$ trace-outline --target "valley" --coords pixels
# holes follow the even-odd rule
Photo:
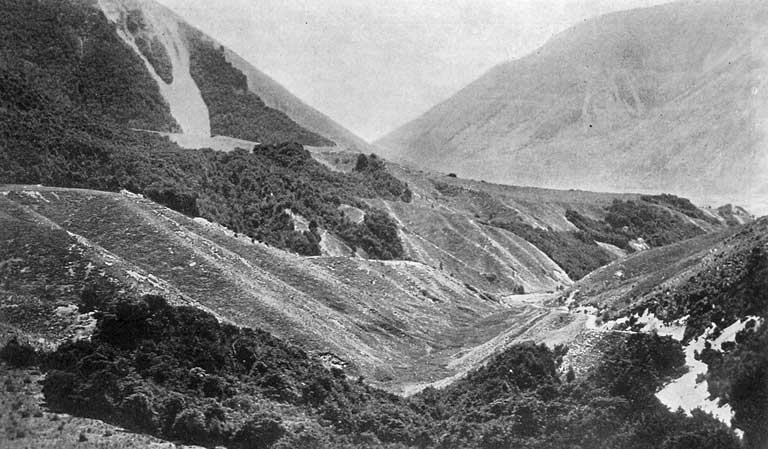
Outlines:
[[[4,210],[13,211],[16,220],[32,224],[41,232],[65,232],[70,242],[62,241],[60,251],[86,251],[87,259],[78,264],[92,267],[87,273],[72,271],[70,299],[76,302],[78,291],[73,285],[85,285],[91,272],[115,279],[138,294],[168,294],[178,302],[198,305],[229,321],[266,330],[322,354],[329,353],[349,364],[348,369],[397,391],[401,383],[443,378],[471,369],[502,348],[524,338],[505,337],[468,361],[452,361],[458,354],[483,345],[501,333],[521,334],[546,315],[541,299],[532,302],[502,299],[520,284],[530,291],[552,290],[572,282],[545,256],[525,241],[518,241],[519,257],[509,251],[488,254],[489,262],[466,257],[466,246],[445,247],[431,259],[398,261],[372,261],[359,258],[324,256],[305,258],[272,248],[204,220],[188,218],[138,196],[72,189],[23,186],[2,188]],[[50,264],[35,266],[35,259],[16,243],[4,251],[9,255],[22,251],[3,269],[6,278],[49,276]],[[502,266],[516,274],[494,282],[487,280],[489,270]],[[466,234],[494,250],[502,246],[478,229],[478,235]],[[424,243],[409,249],[409,256],[424,254],[437,246]],[[42,285],[15,298],[19,302],[49,286]],[[431,236],[414,227],[412,232],[424,242]],[[478,243],[468,246],[474,252],[482,248]],[[12,238],[14,227],[3,226]],[[50,307],[67,305],[61,299]],[[71,244],[82,248],[66,250]],[[469,264],[481,262],[475,269]]]
[[[537,52],[495,68],[422,117],[371,144],[302,101],[246,60],[153,0],[0,0],[0,219],[0,447],[124,447],[335,448],[768,449],[768,217],[756,218],[738,203],[761,209],[765,197],[761,83],[764,6],[751,0],[680,2],[592,18],[554,37]]]

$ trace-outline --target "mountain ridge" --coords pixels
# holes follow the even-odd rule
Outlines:
[[[220,102],[243,102],[248,91],[258,97],[255,104],[243,104],[233,115],[252,114],[251,110],[258,109],[250,120],[258,122],[262,114],[270,114],[270,110],[280,111],[303,128],[327,139],[322,139],[300,134],[298,142],[322,146],[337,144],[346,149],[366,151],[372,148],[363,140],[315,109],[306,104],[234,52],[188,23],[168,8],[152,0],[98,0],[97,5],[114,24],[126,44],[142,57],[172,109],[184,124],[181,136],[170,135],[178,142],[190,148],[216,145],[216,141],[211,142],[208,135],[231,137],[255,141],[263,141],[247,131],[251,125],[239,125],[239,128],[223,127],[217,116]],[[234,87],[241,92],[224,100],[212,96],[228,95],[226,89],[202,95],[199,87],[207,87],[214,80],[202,81],[199,66],[199,48],[211,48],[221,52],[223,58],[233,71],[247,79],[247,86],[238,84]],[[233,111],[225,111],[227,121],[232,120]],[[207,119],[210,114],[213,119],[213,129]],[[226,147],[227,142],[219,139],[218,144]],[[159,48],[160,54],[151,54]],[[262,107],[257,102],[265,102]]]
[[[761,175],[768,167],[763,120],[766,100],[761,81],[766,65],[761,51],[760,18],[768,14],[763,3],[737,0],[730,2],[681,2],[599,16],[561,32],[532,54],[497,66],[425,114],[377,141],[384,155],[439,170],[499,182],[547,187],[648,193],[673,192],[705,204],[740,203],[763,213],[768,205],[768,188]]]

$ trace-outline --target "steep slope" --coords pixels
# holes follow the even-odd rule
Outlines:
[[[321,112],[309,106],[267,75],[256,68],[233,51],[225,47],[224,54],[228,62],[243,73],[247,78],[249,89],[261,98],[267,106],[284,112],[293,120],[305,128],[326,137],[334,142],[338,148],[351,151],[368,153],[378,151],[378,149],[331,119]]]
[[[246,76],[225,60],[223,47],[186,23],[166,8],[151,0],[99,0],[98,5],[110,21],[115,24],[117,33],[130,48],[144,60],[147,69],[154,77],[175,118],[180,123],[182,135],[177,141],[193,147],[209,146],[210,136],[227,136],[255,142],[271,143],[291,141],[312,145],[333,145],[331,141],[298,125],[283,112],[266,106],[260,98],[248,89]]]
[[[26,79],[57,102],[129,128],[157,132],[170,137],[186,148],[211,148],[225,150],[252,147],[254,143],[298,142],[306,145],[369,149],[363,141],[324,115],[304,104],[276,83],[212,39],[189,25],[171,11],[151,0],[91,0],[41,1],[3,2],[1,58],[3,72]]]
[[[0,19],[0,73],[2,80],[0,86],[3,102],[14,102],[20,111],[28,111],[40,106],[41,102],[50,103],[45,106],[52,113],[51,103],[84,111],[92,115],[131,127],[152,129],[162,131],[177,131],[178,126],[154,80],[137,54],[123,42],[101,11],[82,2],[42,2],[5,0],[0,4],[4,13]],[[4,144],[9,138],[30,125],[29,121],[21,119],[14,121],[6,117],[4,121],[9,129],[0,142]],[[18,80],[24,80],[26,85],[22,89]]]
[[[760,212],[768,210],[768,184],[763,175],[768,169],[765,120],[768,101],[763,83],[767,69],[765,55],[768,8],[765,3],[751,0],[683,2],[616,13],[592,19],[563,32],[527,57],[499,65],[440,105],[376,143],[387,149],[386,155],[414,162],[418,165],[506,183],[590,190],[668,192],[684,195],[700,203],[738,202]]]
[[[768,383],[765,376],[768,371],[765,344],[768,334],[768,220],[764,218],[724,233],[714,234],[642,253],[604,267],[575,284],[573,289],[561,298],[568,306],[600,313],[607,322],[595,327],[597,331],[648,332],[671,336],[685,345],[685,355],[688,372],[676,378],[657,394],[657,398],[672,409],[682,408],[688,413],[697,408],[705,410],[724,422],[745,432],[745,447],[764,447],[768,442]]]
[[[154,78],[174,117],[179,124],[182,133],[202,138],[209,137],[211,133],[209,112],[198,87],[191,75],[190,66],[190,53],[183,41],[179,23],[158,4],[150,2],[114,2],[107,0],[99,0],[99,6],[112,23],[124,25],[117,27],[117,33],[145,63],[147,70]]]
[[[186,146],[197,146],[208,143],[204,136],[220,135],[267,143],[291,141],[318,146],[339,146],[346,149],[365,151],[372,149],[367,143],[320,112],[307,105],[265,74],[261,72],[238,55],[189,25],[171,11],[151,0],[99,0],[99,4],[132,48],[144,57],[173,111],[186,135],[177,139]]]
[[[698,336],[712,323],[723,329],[737,320],[752,315],[764,316],[766,312],[765,283],[766,246],[768,242],[768,220],[761,218],[749,224],[633,255],[601,268],[578,282],[564,296],[578,304],[594,306],[606,312],[606,317],[616,317],[629,312],[642,314],[647,309],[663,320],[670,322],[687,316],[686,339]]]

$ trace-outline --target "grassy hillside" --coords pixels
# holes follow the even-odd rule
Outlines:
[[[469,199],[475,204],[475,218],[481,223],[506,230],[528,241],[552,259],[575,281],[613,260],[614,256],[598,244],[598,242],[611,244],[628,252],[634,252],[635,248],[629,242],[642,238],[650,246],[657,247],[703,234],[715,227],[722,227],[723,223],[714,217],[706,214],[686,200],[669,195],[658,198],[674,198],[692,209],[679,210],[678,206],[660,202],[646,196],[627,200],[615,198],[593,198],[592,210],[586,209],[586,214],[600,218],[590,218],[569,207],[564,199],[566,209],[560,218],[570,229],[555,229],[550,225],[537,223],[528,219],[518,209],[504,203],[503,196],[493,195],[481,187],[469,187],[457,182],[447,182],[443,180],[434,180],[434,189],[443,197]],[[696,221],[686,214],[697,214]]]
[[[590,303],[602,309],[610,308],[616,312],[641,312],[646,308],[668,322],[689,315],[685,337],[690,338],[700,335],[712,322],[722,328],[745,316],[763,316],[766,312],[765,268],[768,258],[763,250],[768,237],[768,222],[763,218],[753,223],[636,254],[597,270],[574,286],[576,300]]]
[[[543,312],[529,306],[506,307],[483,287],[421,263],[401,261],[386,262],[344,257],[302,257],[264,245],[203,220],[189,218],[145,199],[101,192],[32,187],[28,189],[10,187],[0,198],[0,210],[19,218],[12,219],[0,214],[0,251],[13,261],[2,266],[4,278],[24,281],[6,283],[8,318],[18,317],[15,311],[40,308],[39,317],[50,317],[53,310],[78,300],[83,284],[99,273],[118,282],[119,288],[129,291],[166,294],[174,302],[199,305],[239,324],[264,329],[317,353],[330,353],[344,361],[350,371],[362,373],[374,381],[397,391],[402,383],[434,380],[457,373],[449,363],[453,356],[467,346],[479,345],[494,337],[499,329],[521,328]],[[44,321],[26,320],[25,332],[39,338],[51,338]],[[494,314],[495,325],[478,328],[477,323]],[[38,240],[62,245],[56,250],[34,243]],[[59,292],[58,301],[52,299],[51,292]],[[34,237],[53,233],[50,238]],[[4,324],[18,326],[12,320]]]
[[[679,211],[676,206],[667,204],[672,207],[657,207],[658,203],[651,197],[644,196],[640,201],[615,200],[605,208],[605,217],[601,220],[588,218],[573,210],[566,210],[565,218],[576,227],[576,231],[560,232],[535,228],[519,220],[492,219],[490,223],[511,231],[533,243],[554,260],[574,279],[579,279],[611,261],[613,255],[597,243],[606,243],[631,253],[636,251],[633,241],[640,240],[652,247],[658,247],[705,234],[709,224],[721,225],[720,221],[707,215],[687,201],[667,194],[661,198],[673,198],[684,202],[692,208]],[[695,215],[702,223],[692,222],[690,215]]]
[[[755,91],[768,67],[766,57],[754,47],[764,45],[766,3],[754,0],[707,0],[699,2],[682,1],[608,14],[574,25],[524,57],[500,64],[428,112],[376,142],[391,159],[401,158],[423,167],[496,182],[556,188],[577,188],[598,191],[670,192],[714,205],[735,201],[761,213],[768,211],[768,185],[762,175],[768,168],[768,153],[764,150],[766,134],[762,126],[754,126],[766,115],[764,91]]]
[[[576,292],[574,298],[578,301],[595,306],[602,310],[609,310],[611,315],[618,316],[639,304],[638,300],[651,292],[663,290],[669,283],[679,281],[680,276],[684,276],[708,259],[710,249],[717,246],[735,230],[712,233],[659,248],[655,248],[631,255],[625,259],[616,261],[597,270],[573,285],[572,291]]]
[[[491,291],[510,292],[519,287],[528,292],[549,291],[570,285],[572,279],[578,279],[595,269],[615,259],[618,253],[636,251],[630,244],[643,237],[652,247],[718,230],[726,227],[726,219],[713,211],[696,208],[687,200],[670,195],[656,197],[633,194],[615,194],[568,190],[556,190],[495,184],[413,169],[390,163],[389,170],[395,176],[408,184],[413,193],[412,203],[384,203],[377,200],[370,203],[387,211],[399,222],[403,231],[401,237],[409,257],[463,276],[472,273],[473,285],[482,285]],[[356,159],[340,152],[316,152],[315,157],[336,170],[353,171]],[[611,251],[595,242],[614,244],[620,251]],[[697,214],[697,219],[686,214]]]
[[[645,297],[649,306],[661,316],[675,319],[685,315],[690,315],[686,332],[687,338],[700,334],[712,321],[722,328],[739,318],[747,316],[768,316],[768,256],[765,245],[768,240],[768,221],[761,219],[724,240],[711,254],[704,263],[700,265],[681,282],[670,286],[664,291],[657,291]]]

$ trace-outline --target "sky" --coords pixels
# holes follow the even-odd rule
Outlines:
[[[668,0],[159,0],[197,27],[236,52],[306,102],[365,139],[372,141],[421,114],[474,80],[497,64],[521,57],[537,48],[553,35],[586,18],[613,11],[664,3]]]

